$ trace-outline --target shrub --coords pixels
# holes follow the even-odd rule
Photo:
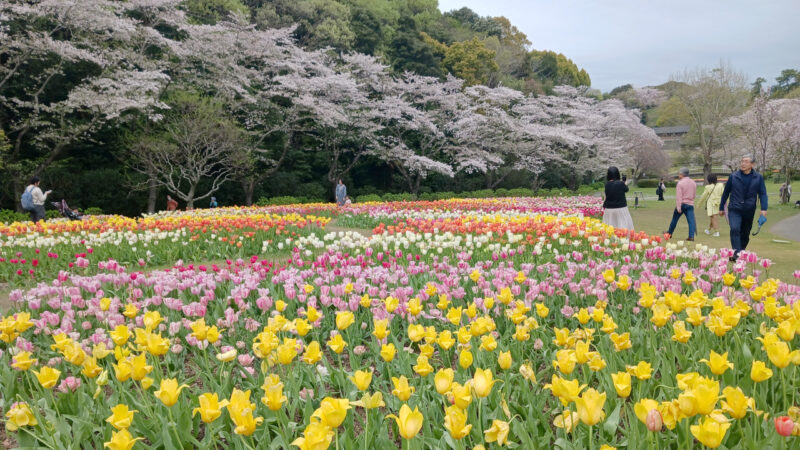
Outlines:
[[[364,194],[366,195],[361,195],[357,196],[355,201],[358,203],[371,202],[378,202],[382,201],[382,199],[380,195],[376,194]]]
[[[482,189],[484,190],[471,191],[473,192],[469,193],[469,197],[474,198],[491,198],[496,197],[495,193],[493,190],[489,189]]]
[[[89,207],[81,212],[85,215],[103,215],[104,213],[102,209],[98,207]]]
[[[508,190],[508,195],[514,197],[532,197],[535,195],[532,189],[524,188],[516,188]]]
[[[414,201],[414,195],[407,193],[401,193],[397,194],[389,193],[383,195],[382,200],[385,201]]]
[[[54,219],[63,217],[62,215],[59,211],[55,210],[46,210],[46,218],[49,219]]]
[[[2,209],[0,212],[0,223],[5,223],[20,222],[30,220],[29,214],[25,213],[20,213],[13,210],[6,209]]]

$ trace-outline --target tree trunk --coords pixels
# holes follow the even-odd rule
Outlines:
[[[188,200],[187,201],[186,210],[190,210],[194,209],[194,199],[196,187],[196,184],[192,184],[187,195]]]
[[[704,161],[703,170],[703,178],[708,180],[708,176],[711,174],[712,170],[711,162],[710,158],[706,158]]]
[[[153,177],[151,177],[148,182],[148,193],[147,212],[151,214],[155,212],[156,205],[158,192],[158,185],[156,179]]]
[[[245,206],[253,206],[253,201],[255,186],[256,185],[255,180],[251,179],[252,180],[246,180],[242,182],[244,192],[245,196]]]
[[[21,202],[17,199],[20,199],[24,188],[17,178],[19,177],[14,177],[13,186],[14,195],[13,200],[15,204],[15,210],[20,213],[23,213],[24,211],[22,208]]]

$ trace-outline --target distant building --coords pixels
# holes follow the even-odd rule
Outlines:
[[[679,125],[681,126],[659,127],[654,127],[653,130],[659,138],[661,138],[664,143],[664,150],[669,152],[680,150],[682,146],[684,137],[689,133],[690,126],[686,125]]]

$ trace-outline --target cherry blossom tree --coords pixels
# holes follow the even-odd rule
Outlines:
[[[163,42],[156,32],[128,14],[136,4],[103,0],[47,0],[31,1],[9,0],[0,5],[0,54],[4,55],[4,62],[0,67],[0,113],[5,131],[12,144],[6,173],[14,181],[15,197],[19,197],[23,178],[46,169],[68,146],[89,137],[102,126],[125,119],[128,112],[140,111],[158,120],[158,111],[166,107],[158,98],[169,78],[163,71],[149,63],[147,53],[135,51],[145,43],[158,46]]]

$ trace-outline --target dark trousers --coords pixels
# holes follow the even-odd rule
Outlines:
[[[672,236],[681,215],[685,215],[686,217],[689,229],[689,238],[693,238],[695,234],[696,228],[695,222],[694,209],[693,205],[683,204],[681,206],[681,212],[677,212],[677,208],[674,210],[672,219],[669,228],[668,233]]]
[[[33,209],[29,210],[28,211],[31,217],[31,221],[35,223],[46,218],[46,213],[43,205],[33,205]]]
[[[755,210],[744,211],[728,209],[728,217],[730,228],[730,238],[731,246],[735,251],[736,255],[747,247],[750,239],[750,233],[752,229],[753,221],[755,214]]]
[[[663,191],[659,191],[658,194],[658,201],[664,201]]]

